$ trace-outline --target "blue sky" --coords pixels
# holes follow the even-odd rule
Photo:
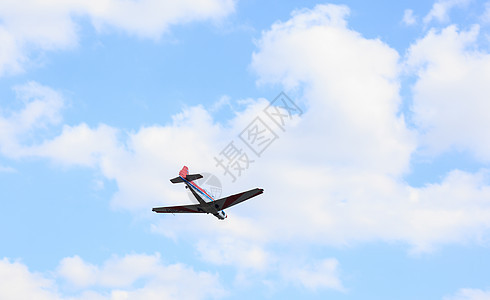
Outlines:
[[[9,299],[315,299],[490,299],[490,217],[489,133],[490,56],[489,52],[490,2],[465,0],[409,1],[388,3],[380,1],[244,1],[222,0],[184,1],[50,1],[3,1],[0,5],[0,236],[0,299]],[[256,187],[264,188],[265,194],[227,210],[228,217],[224,222],[205,215],[156,215],[150,209],[156,206],[185,204],[190,201],[184,188],[169,182],[185,164],[193,172],[207,172],[219,177],[225,195]],[[215,163],[232,141],[253,162],[234,180]],[[241,137],[258,119],[277,136],[258,156]],[[282,102],[273,101],[282,91],[300,108],[279,127],[266,112]]]

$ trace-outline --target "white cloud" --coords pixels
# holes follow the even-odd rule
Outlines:
[[[74,256],[62,259],[60,263],[57,271],[60,277],[64,278],[67,281],[74,286],[79,287],[84,287],[93,286],[97,281],[96,277],[98,270],[97,266],[92,265],[84,262],[79,256]]]
[[[16,73],[22,70],[21,64],[26,60],[25,54],[20,51],[12,34],[7,30],[0,25],[0,43],[2,47],[0,51],[0,76],[8,72]]]
[[[415,132],[408,130],[403,117],[399,112],[399,73],[401,68],[397,52],[379,40],[366,38],[348,28],[345,19],[349,11],[345,6],[321,5],[311,10],[296,11],[289,21],[275,23],[260,39],[252,63],[261,83],[281,84],[289,91],[303,95],[295,100],[306,110],[235,184],[225,186],[224,195],[259,186],[265,189],[264,194],[229,210],[229,217],[224,223],[205,215],[191,216],[152,215],[154,232],[162,232],[171,237],[195,235],[198,253],[203,260],[216,264],[231,265],[248,272],[270,275],[288,258],[269,249],[271,245],[289,245],[291,240],[306,245],[348,245],[368,241],[401,241],[412,245],[414,251],[430,251],[436,246],[448,243],[477,242],[490,231],[490,194],[487,171],[472,174],[454,170],[438,183],[419,188],[410,187],[401,178],[409,169],[410,158],[416,147]],[[226,126],[215,122],[207,111],[201,106],[186,108],[167,125],[144,127],[126,134],[118,134],[118,130],[104,125],[93,128],[83,125],[66,127],[60,136],[29,147],[23,153],[45,157],[67,164],[80,164],[98,168],[102,175],[117,182],[118,190],[112,201],[114,206],[148,214],[152,206],[183,204],[189,201],[182,187],[167,182],[185,163],[194,171],[220,172],[212,158],[265,108],[266,103],[261,99],[253,101]],[[105,274],[113,274],[124,268],[124,261],[117,257],[114,269],[109,262],[99,267],[84,263],[75,257],[62,262],[59,273],[76,286],[99,286],[115,288],[134,282],[135,277],[123,276],[112,282],[103,279]],[[318,268],[312,263],[291,267],[307,286],[307,278],[313,278],[310,288],[340,288],[336,264],[327,259]],[[428,48],[413,46],[408,64],[414,67],[426,63],[427,69],[420,68],[421,79],[432,66],[425,61],[438,59]],[[452,35],[472,42],[472,31],[461,36],[453,28]],[[452,39],[446,45],[450,57],[453,48],[460,49]],[[141,278],[158,271],[145,270],[134,273]],[[95,283],[87,279],[93,271],[97,274]],[[324,281],[318,279],[321,273],[332,274]],[[74,154],[66,154],[55,149],[72,149]],[[114,291],[115,294],[131,294],[137,291]],[[440,35],[430,31],[427,37]]]
[[[407,171],[410,154],[414,147],[414,136],[406,127],[403,117],[396,116],[400,104],[398,76],[398,53],[377,39],[365,39],[358,33],[347,28],[344,18],[348,13],[348,7],[332,5],[318,5],[313,9],[294,13],[292,18],[286,22],[274,24],[269,31],[264,32],[258,44],[258,51],[253,55],[252,66],[259,76],[259,83],[280,83],[289,90],[302,85],[308,110],[303,117],[303,126],[309,128],[307,134],[298,134],[299,142],[295,148],[303,147],[300,152],[310,159],[358,169],[368,169],[395,174]],[[310,147],[311,143],[314,143],[320,147]]]
[[[415,17],[413,14],[413,10],[411,9],[405,9],[402,21],[404,24],[408,26],[416,24],[416,22],[417,22]]]
[[[48,4],[41,1],[33,0],[24,1],[22,2],[8,0],[0,2],[0,41],[4,42],[0,51],[0,76],[6,73],[18,72],[22,70],[24,64],[28,59],[29,55],[32,50],[43,50],[66,49],[77,45],[77,31],[75,23],[71,19],[75,8],[74,1],[53,1]]]
[[[99,271],[98,278],[98,284],[102,286],[115,288],[127,286],[133,283],[140,278],[144,278],[153,274],[157,274],[160,270],[160,258],[159,254],[151,255],[127,255],[121,258],[117,257],[114,257],[106,261]]]
[[[231,100],[230,96],[226,95],[222,95],[215,103],[214,102],[210,109],[210,112],[215,112],[219,111],[225,107],[227,107],[232,110],[233,110],[233,107],[231,102],[229,101]]]
[[[29,271],[26,265],[19,262],[12,262],[5,258],[0,261],[0,298],[5,300],[24,299],[67,299],[75,300],[90,299],[112,300],[123,299],[190,299],[219,298],[227,294],[219,281],[218,276],[205,272],[196,271],[191,268],[181,264],[164,265],[159,255],[132,254],[121,257],[114,256],[99,266],[86,263],[78,256],[63,258],[56,272],[36,273]],[[74,294],[62,292],[71,290]],[[193,288],[188,288],[191,282]]]
[[[433,245],[478,240],[488,229],[489,206],[483,199],[489,196],[485,172],[474,174],[452,172],[441,183],[417,189],[407,185],[401,178],[409,169],[410,156],[415,149],[414,133],[407,129],[402,115],[398,114],[399,65],[397,52],[378,40],[370,40],[347,28],[344,19],[349,10],[343,6],[323,5],[311,10],[296,11],[290,21],[274,24],[270,30],[263,33],[252,63],[262,83],[279,83],[289,88],[301,85],[305,96],[300,99],[308,109],[300,119],[282,135],[237,183],[225,188],[224,194],[258,186],[265,188],[265,194],[232,210],[225,224],[210,222],[207,216],[178,217],[153,216],[162,221],[153,228],[157,233],[162,225],[167,235],[195,234],[202,237],[197,246],[203,249],[211,245],[209,238],[221,232],[224,241],[244,241],[235,245],[237,252],[254,250],[249,262],[257,269],[271,256],[266,249],[270,243],[280,243],[293,239],[307,243],[338,245],[374,240],[405,241],[419,251],[430,250]],[[115,129],[102,125],[94,129],[83,125],[65,128],[60,136],[29,148],[29,154],[46,157],[68,164],[81,164],[98,167],[105,177],[117,181],[118,190],[113,199],[113,206],[149,213],[152,206],[188,203],[187,195],[177,186],[169,184],[168,180],[185,164],[197,171],[220,172],[212,158],[247,125],[267,104],[262,100],[250,102],[246,110],[237,114],[228,128],[215,123],[209,113],[201,107],[191,107],[176,116],[171,124],[147,127],[117,138]],[[217,243],[215,251],[202,257],[216,263],[216,256],[226,252],[229,242]],[[71,149],[69,155],[55,149]]]
[[[485,5],[485,9],[481,17],[480,18],[483,23],[490,23],[490,2],[486,2]]]
[[[161,261],[160,255],[131,254],[123,257],[114,256],[99,266],[86,263],[77,256],[66,258],[62,260],[58,269],[58,274],[70,284],[85,289],[98,287],[110,290],[110,299],[201,299],[210,297],[219,298],[225,295],[225,291],[221,285],[217,276],[206,272],[198,272],[182,264],[164,265]],[[136,282],[143,282],[137,285],[143,287],[135,287]],[[187,288],[191,282],[193,289]]]
[[[60,112],[64,105],[64,101],[62,97],[59,93],[52,89],[34,82],[30,82],[24,85],[15,87],[18,100],[23,103],[23,108],[17,111],[13,110],[8,111],[5,109],[1,110],[0,121],[0,151],[5,155],[13,157],[24,155],[23,149],[20,144],[25,140],[31,138],[36,130],[45,129],[51,125],[55,125],[61,123],[61,114]]]
[[[489,300],[490,298],[490,291],[486,291],[478,289],[469,289],[465,288],[467,289],[460,289],[456,294],[452,296],[444,297],[444,300]]]
[[[432,30],[424,37],[411,46],[408,53],[407,64],[417,75],[417,80],[413,88],[413,108],[414,120],[422,133],[421,146],[426,148],[429,153],[436,154],[453,149],[467,151],[483,162],[490,162],[490,145],[486,133],[490,128],[490,122],[487,116],[486,112],[490,110],[490,103],[486,97],[490,92],[488,81],[490,74],[490,54],[476,49],[476,44],[479,33],[479,26],[473,26],[469,31],[463,31],[452,25],[440,31]]]
[[[234,0],[224,0],[174,1],[168,1],[146,0],[136,2],[130,1],[104,0],[92,3],[88,5],[88,11],[93,20],[95,27],[101,30],[105,27],[109,27],[122,30],[131,34],[143,37],[158,39],[162,34],[166,32],[171,25],[187,23],[193,21],[216,19],[222,18],[234,11]]]
[[[0,165],[0,173],[15,173],[18,171],[14,168],[9,166],[4,166]]]
[[[268,253],[259,245],[250,243],[229,237],[222,237],[212,240],[202,240],[197,244],[197,249],[203,260],[218,265],[230,265],[246,270],[263,271],[269,269],[274,262],[273,256]]]
[[[176,172],[181,169],[184,164],[191,166],[199,166],[204,169],[209,169],[215,164],[212,156],[216,151],[216,144],[219,139],[227,135],[220,130],[219,125],[213,124],[210,114],[201,107],[193,107],[174,117],[173,123],[167,126],[154,126],[142,128],[137,132],[130,134],[126,142],[127,151],[118,152],[118,155],[107,155],[102,157],[101,170],[105,176],[117,181],[119,189],[113,200],[114,206],[132,209],[142,209],[146,210],[153,205],[175,203],[180,201],[183,203],[188,202],[187,196],[175,189],[173,185],[169,184],[169,178],[173,178]]]
[[[474,174],[455,170],[449,173],[445,179],[439,184],[432,184],[419,189],[412,189],[410,212],[407,215],[408,228],[406,233],[409,240],[413,240],[416,246],[414,251],[423,251],[432,250],[433,245],[452,243],[478,242],[485,239],[490,228],[490,200],[489,174],[487,170]]]
[[[25,150],[30,154],[37,156],[41,156],[51,158],[55,161],[67,165],[78,165],[94,167],[101,163],[100,159],[104,156],[111,154],[117,155],[118,150],[117,129],[111,127],[103,124],[94,129],[89,128],[89,126],[83,123],[73,127],[66,125],[63,126],[62,133],[57,137],[41,144],[33,146]]]
[[[399,65],[397,53],[379,40],[369,40],[346,28],[344,18],[348,11],[345,7],[327,5],[295,13],[289,21],[274,24],[270,31],[265,31],[258,43],[259,50],[253,56],[252,66],[259,74],[259,83],[279,83],[290,89],[301,86],[308,110],[296,128],[290,129],[278,143],[280,154],[261,163],[262,179],[256,182],[276,187],[270,178],[281,183],[281,187],[265,189],[267,203],[260,207],[269,212],[262,228],[268,228],[272,238],[279,240],[294,237],[311,243],[346,244],[369,240],[401,240],[412,244],[415,251],[431,251],[433,245],[471,241],[476,242],[490,229],[486,218],[490,212],[488,197],[488,180],[485,172],[472,174],[456,171],[451,173],[439,184],[414,189],[400,179],[409,166],[410,156],[415,150],[414,133],[407,129],[402,116],[398,117],[399,95]],[[286,224],[279,220],[286,216],[300,220]],[[307,199],[307,204],[297,204],[299,199]],[[443,57],[437,47],[433,52]],[[462,176],[465,180],[453,180]],[[474,132],[480,127],[473,125]]]
[[[299,283],[308,289],[315,290],[325,288],[332,289],[340,291],[344,291],[345,289],[339,279],[339,262],[335,259],[330,258],[318,261],[313,264],[304,265],[300,268],[284,268],[282,271],[284,277],[288,280],[294,283]]]
[[[433,5],[431,9],[428,14],[424,17],[423,22],[426,24],[430,23],[432,20],[436,20],[439,22],[446,22],[450,19],[448,15],[450,10],[455,7],[462,6],[466,6],[471,0],[437,0]]]
[[[11,262],[8,258],[3,258],[0,262],[0,298],[5,300],[24,299],[32,299],[49,300],[60,299],[56,292],[56,287],[53,281],[38,273],[30,272],[26,266],[19,262]]]
[[[0,2],[0,65],[0,76],[6,73],[15,73],[21,71],[33,52],[72,48],[78,44],[78,26],[74,17],[88,17],[99,31],[115,30],[144,38],[159,39],[172,25],[183,24],[196,21],[213,20],[218,20],[234,12],[234,0],[165,1],[149,0],[136,1],[110,0],[93,1],[73,0],[68,1],[56,0],[47,2],[36,0],[17,1],[7,0]]]
[[[224,136],[219,126],[214,124],[210,115],[201,107],[190,108],[174,117],[174,121],[169,127],[155,126],[144,128],[135,133],[125,133],[104,124],[92,129],[84,123],[74,126],[64,125],[61,134],[53,138],[40,141],[34,137],[42,130],[62,121],[60,111],[64,105],[64,99],[59,93],[47,87],[32,82],[16,88],[18,98],[24,102],[24,107],[16,111],[4,112],[0,119],[0,148],[4,155],[11,157],[35,156],[48,158],[64,165],[79,165],[99,169],[106,178],[116,180],[119,189],[113,200],[115,206],[130,209],[146,209],[153,204],[161,203],[162,199],[179,199],[180,193],[167,184],[169,177],[185,163],[196,165],[202,164],[203,156],[209,162],[206,166],[209,170],[212,165],[212,155],[217,152],[215,140]],[[152,168],[158,162],[161,168]],[[147,186],[146,192],[142,192],[142,186]],[[185,195],[181,200],[186,201]]]

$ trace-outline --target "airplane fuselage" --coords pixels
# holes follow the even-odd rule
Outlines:
[[[217,217],[218,219],[222,220],[226,218],[226,214],[223,210],[219,211],[219,206],[213,202],[215,201],[212,196],[209,195],[205,190],[201,188],[195,183],[191,181],[186,180],[184,177],[180,176],[186,185],[190,190],[196,199],[201,205],[198,209],[206,213],[210,213]]]

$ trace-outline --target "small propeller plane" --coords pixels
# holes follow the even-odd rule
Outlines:
[[[256,188],[245,192],[240,193],[216,200],[194,182],[192,182],[203,177],[201,174],[189,174],[188,168],[185,165],[179,173],[179,176],[169,180],[173,183],[185,183],[187,189],[188,187],[192,193],[199,203],[200,204],[195,204],[179,206],[157,207],[151,210],[157,213],[211,213],[219,219],[224,220],[227,216],[223,210],[244,201],[263,193],[263,189]]]

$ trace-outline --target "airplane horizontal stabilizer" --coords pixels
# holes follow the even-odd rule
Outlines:
[[[180,177],[176,177],[172,179],[170,179],[171,182],[175,184],[176,183],[181,183],[185,181],[179,176]]]
[[[189,174],[185,176],[185,180],[186,180],[190,182],[191,181],[197,180],[204,177],[200,174]],[[170,181],[175,184],[176,183],[183,183],[184,181],[184,179],[181,176],[170,179]]]
[[[188,175],[184,178],[188,181],[192,181],[197,180],[202,178],[204,177],[200,174],[190,174]]]

